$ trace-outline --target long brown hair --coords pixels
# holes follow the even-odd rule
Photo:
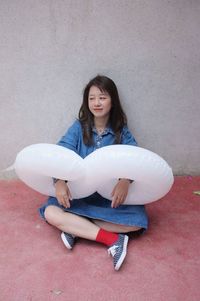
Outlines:
[[[114,82],[109,78],[105,76],[97,75],[96,77],[89,81],[85,88],[83,92],[83,99],[82,104],[80,108],[78,117],[82,127],[84,143],[87,145],[91,145],[94,143],[92,137],[92,129],[94,125],[94,118],[93,114],[89,111],[88,101],[89,91],[92,86],[96,86],[98,88],[103,92],[107,92],[111,98],[111,109],[109,117],[108,124],[111,128],[115,134],[115,143],[118,144],[120,143],[121,133],[123,126],[127,124],[127,119],[126,115],[123,110],[121,105],[117,88]]]

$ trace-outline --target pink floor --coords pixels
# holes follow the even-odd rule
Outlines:
[[[106,248],[102,245],[80,239],[72,251],[67,250],[61,242],[59,231],[42,221],[38,216],[37,209],[44,201],[45,197],[28,188],[19,181],[0,181],[1,218],[0,227],[0,301],[47,301],[51,300],[66,301],[70,300],[93,301],[107,300],[112,301],[200,301],[200,197],[192,192],[200,189],[200,177],[176,177],[174,187],[165,198],[147,206],[150,220],[150,226],[148,232],[141,237],[130,241],[128,249],[128,254],[121,270],[117,272],[113,270],[111,258],[107,255]]]

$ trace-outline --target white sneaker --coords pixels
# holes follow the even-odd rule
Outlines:
[[[61,238],[64,244],[68,249],[72,249],[74,245],[75,241],[75,236],[72,235],[68,233],[64,232],[61,233]]]
[[[119,238],[118,239],[108,250],[108,252],[113,258],[114,269],[117,270],[120,268],[125,258],[127,253],[127,249],[128,241],[129,237],[127,235],[119,234]]]

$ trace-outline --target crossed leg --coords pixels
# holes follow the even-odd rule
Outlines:
[[[113,256],[113,262],[115,270],[119,270],[126,256],[127,252],[128,237],[127,235],[117,234],[118,233],[124,233],[138,230],[138,227],[129,227],[121,225],[118,225],[98,220],[90,220],[84,217],[73,214],[65,211],[55,206],[52,205],[47,207],[44,214],[47,221],[52,225],[63,231],[61,237],[65,245],[68,249],[72,249],[74,241],[72,245],[67,238],[67,235],[71,234],[71,239],[74,240],[73,236],[79,237],[103,243],[109,247],[108,252]],[[62,236],[64,234],[64,239]]]
[[[50,224],[61,230],[61,231],[69,233],[77,237],[79,237],[91,240],[95,240],[99,230],[99,226],[95,224],[86,218],[67,212],[66,212],[59,208],[55,206],[48,206],[45,211],[44,215],[49,224]]]
[[[70,233],[75,236],[91,240],[95,240],[99,230],[101,228],[107,231],[118,233],[125,233],[138,230],[141,228],[134,226],[129,226],[121,225],[95,219],[91,221],[84,217],[80,216],[67,212],[65,212],[61,209],[55,206],[48,206],[45,211],[45,217],[48,222],[49,223],[64,232]]]

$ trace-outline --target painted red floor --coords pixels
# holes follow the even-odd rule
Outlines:
[[[0,301],[47,301],[51,300],[66,301],[70,300],[93,301],[107,300],[114,301],[200,301],[200,293],[200,196],[193,194],[193,191],[200,190],[200,177],[187,177],[176,177],[174,187],[167,196],[161,200],[147,205],[150,221],[150,228],[142,237],[129,241],[128,254],[121,270],[117,272],[113,270],[112,262],[104,246],[89,241],[79,240],[72,251],[67,250],[61,242],[59,231],[42,221],[38,216],[37,209],[44,201],[45,197],[28,188],[19,181],[0,181],[0,200],[1,204],[0,225]]]

